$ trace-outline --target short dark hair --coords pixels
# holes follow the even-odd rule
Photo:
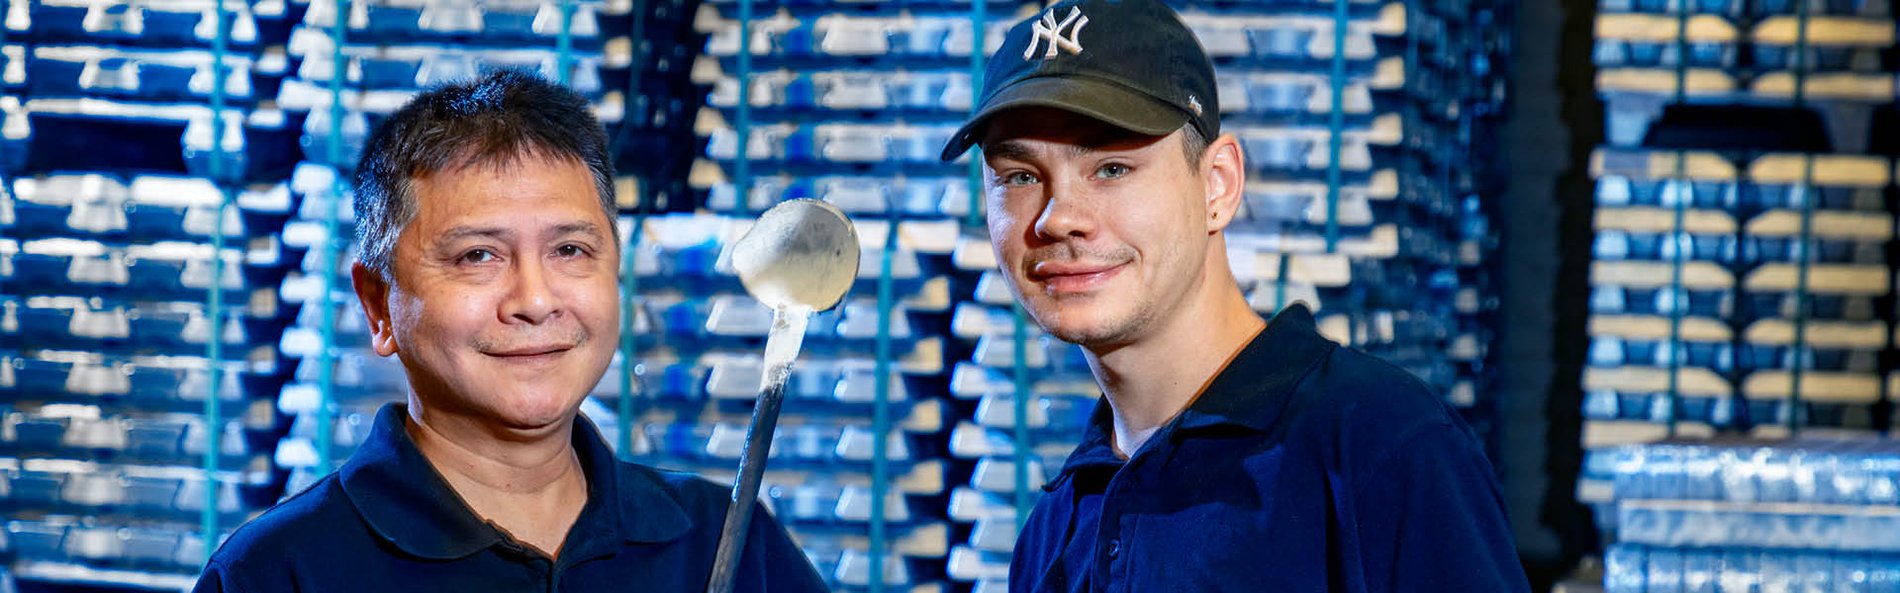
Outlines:
[[[1210,139],[1206,138],[1193,123],[1193,121],[1183,125],[1181,129],[1183,134],[1182,142],[1187,162],[1191,169],[1198,169],[1205,152],[1210,144]]]
[[[420,176],[480,164],[508,164],[524,157],[571,159],[590,169],[602,208],[610,221],[615,218],[614,175],[607,137],[586,99],[564,86],[546,80],[531,71],[505,68],[471,80],[447,84],[421,93],[383,122],[368,140],[355,173],[354,208],[359,261],[389,282],[394,280],[392,255],[398,236],[418,211],[412,181]]]

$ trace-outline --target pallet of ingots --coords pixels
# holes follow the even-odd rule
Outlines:
[[[802,3],[756,0],[758,10],[749,25],[751,37],[746,43],[758,71],[767,72],[780,66],[801,69],[837,69],[844,66],[883,66],[889,70],[901,65],[908,69],[938,66],[967,69],[974,38],[969,2],[917,1],[920,7],[904,11],[893,5],[867,6],[860,3]],[[710,36],[705,47],[706,58],[715,61],[719,67],[702,72],[735,72],[741,43],[738,2],[708,2],[697,16],[696,30]],[[989,25],[984,30],[985,54],[994,53],[1011,24],[1030,13],[1024,3],[990,1]],[[714,82],[696,75],[696,81],[707,85]]]
[[[967,216],[972,209],[965,165],[940,163],[938,154],[970,108],[974,97],[968,62],[975,36],[968,3],[920,0],[901,5],[760,2],[744,45],[750,57],[749,87],[740,89],[737,58],[741,50],[738,2],[712,2],[701,7],[697,29],[708,36],[704,55],[694,69],[693,81],[711,89],[694,126],[699,135],[708,139],[707,161],[695,165],[690,184],[708,192],[706,207],[719,212],[757,211],[785,199],[808,197],[831,201],[855,216],[892,216],[944,220]],[[983,33],[987,52],[1000,46],[1005,31],[1027,8],[1022,2],[991,2],[989,23]],[[746,155],[739,155],[739,97],[746,96]],[[743,157],[748,170],[744,188],[737,187],[738,163]]]
[[[1405,113],[1407,159],[1400,166],[1402,194],[1413,207],[1408,211],[1421,226],[1447,229],[1441,234],[1455,246],[1455,260],[1425,276],[1435,291],[1451,291],[1450,338],[1441,341],[1454,380],[1443,394],[1495,449],[1497,435],[1488,428],[1495,422],[1493,394],[1496,377],[1489,359],[1497,299],[1491,278],[1497,238],[1488,224],[1488,209],[1502,189],[1492,153],[1497,150],[1495,121],[1502,110],[1507,39],[1497,34],[1501,7],[1482,1],[1449,0],[1418,3],[1406,41],[1413,68],[1408,74]]]
[[[355,149],[380,114],[386,114],[421,89],[506,68],[531,69],[550,79],[561,80],[596,103],[596,115],[612,130],[626,113],[628,91],[641,91],[633,64],[634,42],[631,27],[640,23],[643,33],[673,30],[671,22],[685,17],[666,10],[684,11],[679,2],[630,3],[625,0],[562,2],[550,0],[379,0],[348,3],[350,14],[344,15],[339,48],[337,2],[329,0],[295,3],[305,9],[289,35],[288,54],[298,60],[298,71],[286,81],[278,100],[293,112],[310,112],[311,121],[305,121],[306,149],[321,147],[329,131],[327,94],[332,77],[341,74],[348,110],[356,111],[344,125]],[[647,66],[679,62],[678,48],[660,47],[647,40],[638,47]],[[653,106],[641,103],[642,115]],[[635,20],[636,5],[644,12]],[[318,160],[316,151],[306,158]]]
[[[129,297],[108,298],[83,296],[19,296],[0,294],[0,307],[5,317],[0,333],[16,344],[32,344],[31,350],[79,350],[128,355],[200,355],[211,340],[212,315],[205,303],[190,301],[152,301]],[[236,350],[237,356],[266,358],[263,354],[275,349],[261,340],[279,334],[287,320],[281,314],[282,309],[273,299],[262,303],[241,303],[228,305],[223,313],[224,323],[219,342]]]
[[[1886,251],[1893,221],[1882,196],[1890,180],[1888,160],[1873,157],[1774,153],[1750,157],[1699,151],[1603,149],[1592,160],[1598,184],[1589,369],[1585,373],[1585,449],[1658,438],[1675,431],[1701,435],[1720,428],[1782,435],[1787,424],[1865,428],[1881,424],[1872,414],[1881,397],[1880,353],[1888,347],[1890,316],[1875,306],[1891,292]],[[1587,464],[1581,499],[1602,504],[1601,468]],[[1608,438],[1614,420],[1618,437]],[[1808,303],[1798,316],[1796,302]]]
[[[9,332],[44,332],[51,342],[18,342],[20,365],[21,393],[68,393],[172,402],[183,407],[202,407],[203,369],[184,362],[202,354],[209,326],[203,301],[215,285],[226,302],[242,308],[225,329],[228,344],[241,345],[280,326],[286,315],[271,287],[281,279],[291,257],[274,235],[290,205],[282,184],[256,184],[240,191],[221,222],[225,236],[248,237],[216,251],[208,240],[217,229],[223,192],[206,179],[152,173],[127,177],[97,173],[66,173],[13,179],[10,192],[0,193],[0,209],[10,214],[0,224],[8,238],[0,239],[0,278],[11,300]],[[245,389],[224,391],[222,399],[243,393],[260,396],[274,390],[278,368],[274,353],[268,347],[241,353],[242,373],[225,376],[229,383],[242,379]],[[118,350],[96,363],[68,364],[101,356],[99,348]],[[213,276],[213,253],[226,263],[221,276]],[[92,372],[99,367],[125,372],[109,377]]]
[[[290,315],[272,290],[294,257],[275,237],[294,204],[278,177],[287,170],[295,135],[267,101],[286,68],[282,4],[193,1],[76,3],[9,2],[5,54],[4,161],[0,163],[0,251],[0,331],[8,345],[0,385],[7,423],[0,458],[7,484],[8,541],[18,575],[30,579],[188,587],[207,551],[198,531],[207,504],[219,524],[234,525],[271,502],[277,483],[268,461],[280,428],[271,397],[284,379],[278,355],[266,337],[278,333]],[[198,414],[214,397],[230,415],[213,422]],[[206,304],[208,294],[223,298],[222,308]],[[211,240],[220,235],[238,239],[219,246]]]
[[[772,464],[762,489],[779,518],[811,545],[806,549],[821,569],[840,585],[861,587],[866,584],[864,526],[871,518],[871,468],[875,435],[858,419],[801,405],[788,411],[774,440]],[[946,463],[931,452],[932,435],[942,421],[941,412],[925,405],[903,415],[887,439],[885,460],[893,482],[885,493],[884,514],[893,538],[886,576],[892,586],[911,584],[911,573],[932,574],[948,552],[948,525],[925,502],[944,495]],[[635,419],[634,459],[699,472],[718,480],[729,479],[743,450],[747,419],[743,413],[709,413],[670,421],[652,413]]]
[[[1745,172],[1717,153],[1606,149],[1598,152],[1594,167],[1599,179],[1596,251],[1599,269],[1624,268],[1629,260],[1669,261],[1682,249],[1684,277],[1729,275],[1735,289],[1717,297],[1716,308],[1682,323],[1693,330],[1678,345],[1660,344],[1631,349],[1631,335],[1611,336],[1593,330],[1593,361],[1610,366],[1652,357],[1657,361],[1686,356],[1738,380],[1738,393],[1754,404],[1723,412],[1739,426],[1786,423],[1788,414],[1813,412],[1813,405],[1870,404],[1878,398],[1877,355],[1886,345],[1887,324],[1873,302],[1890,292],[1885,247],[1891,236],[1892,215],[1885,211],[1883,194],[1890,176],[1886,159],[1841,155],[1767,154],[1750,159]],[[1809,380],[1801,390],[1808,407],[1788,405],[1789,368],[1799,361]],[[1671,206],[1677,200],[1688,200],[1678,224]],[[1661,326],[1652,319],[1637,331],[1655,334]],[[1634,323],[1623,318],[1605,318],[1604,324]],[[1796,300],[1810,304],[1801,314],[1794,312]],[[1668,279],[1672,268],[1651,278]],[[1799,316],[1802,332],[1793,330]],[[1721,321],[1719,330],[1706,320]]]
[[[78,517],[71,515],[50,515],[10,521],[4,527],[12,558],[10,570],[18,582],[75,584],[161,590],[188,590],[196,582],[204,559],[228,534],[207,545],[195,524],[160,523],[123,517]]]
[[[277,417],[265,400],[217,428],[207,427],[201,416],[191,413],[101,413],[78,404],[7,406],[5,421],[8,436],[0,462],[0,478],[10,493],[3,504],[13,568],[23,577],[42,582],[77,581],[135,586],[190,586],[207,551],[198,529],[207,503],[223,525],[236,525],[273,501],[277,481],[269,468],[269,451]],[[217,470],[207,471],[203,466],[210,432],[221,432]]]
[[[1593,60],[1599,68],[1596,87],[1606,103],[1606,132],[1611,145],[1634,146],[1664,106],[1678,97],[1701,103],[1805,103],[1822,108],[1836,151],[1860,154],[1867,146],[1871,112],[1895,99],[1895,77],[1882,56],[1895,46],[1895,25],[1887,0],[1828,2],[1818,0],[1759,2],[1724,0],[1692,3],[1685,14],[1672,2],[1605,0],[1597,17]]]
[[[82,0],[9,0],[4,34],[8,41],[37,44],[103,44],[128,47],[210,49],[215,43],[219,5],[211,0],[127,0],[108,2],[94,2]],[[280,44],[287,34],[289,13],[287,4],[280,0],[244,1],[226,0],[223,4],[230,48],[237,51],[256,50]]]
[[[59,498],[14,496],[8,513],[19,533],[31,533],[33,545],[14,549],[36,567],[35,579],[70,579],[75,571],[107,571],[116,583],[194,576],[205,550],[194,542],[205,497],[216,494],[220,523],[232,526],[272,501],[277,483],[268,464],[280,427],[272,400],[286,373],[272,342],[290,316],[273,289],[292,259],[275,234],[291,204],[281,184],[260,184],[236,192],[234,207],[217,216],[224,193],[208,180],[172,175],[59,174],[14,180],[7,231],[20,237],[0,240],[0,268],[8,293],[0,298],[0,330],[8,346],[0,388],[12,419],[0,455],[28,457],[11,492],[33,485],[57,485]],[[207,492],[202,461],[212,436],[221,438],[215,492]],[[214,396],[236,417],[209,428],[200,413]],[[212,377],[207,351],[213,341],[223,346],[221,379]],[[217,230],[242,239],[217,250],[207,239]],[[227,303],[218,313],[203,301],[214,287]],[[37,520],[48,512],[81,518],[74,524]],[[218,258],[226,264],[221,275],[212,269]],[[214,316],[225,322],[214,331]]]
[[[815,562],[838,586],[861,587],[869,583],[868,545],[861,534],[868,515],[874,436],[864,428],[878,398],[877,352],[881,313],[875,294],[890,225],[896,225],[888,278],[898,299],[888,309],[892,373],[882,387],[894,421],[885,456],[895,476],[886,512],[893,532],[884,575],[887,585],[922,586],[940,578],[950,532],[941,511],[920,504],[945,492],[947,465],[931,452],[949,417],[936,377],[945,373],[946,341],[930,332],[932,315],[949,309],[947,264],[956,230],[952,220],[856,221],[864,255],[855,297],[813,318],[805,339],[807,360],[792,372],[786,395],[796,403],[782,416],[775,463],[765,477],[776,507],[812,553]],[[770,324],[770,313],[742,292],[730,265],[732,244],[752,222],[749,217],[697,214],[644,217],[634,257],[643,290],[637,301],[636,331],[644,335],[630,364],[639,411],[614,423],[630,432],[637,459],[726,477],[733,471],[742,448],[747,412],[763,371],[758,348]],[[619,397],[619,371],[612,368],[595,395],[604,400]]]
[[[1390,222],[1393,199],[1399,196],[1395,165],[1397,149],[1407,139],[1399,111],[1407,78],[1401,41],[1408,32],[1405,5],[1395,2],[1353,2],[1348,8],[1346,23],[1336,23],[1330,5],[1291,3],[1267,5],[1226,2],[1178,1],[1183,20],[1197,35],[1215,66],[1224,129],[1237,136],[1248,158],[1250,181],[1235,233],[1325,229],[1330,224],[1343,225],[1345,234],[1362,235],[1377,222]],[[1331,64],[1337,52],[1345,64],[1342,80],[1332,80]],[[1328,193],[1329,171],[1337,168],[1342,184],[1337,194]],[[1332,166],[1331,146],[1336,133],[1340,144],[1339,164]],[[1343,45],[1335,49],[1337,26],[1345,26]],[[1336,114],[1341,129],[1331,128]]]
[[[343,16],[341,45],[337,38],[337,2],[311,1],[290,33],[286,52],[298,62],[298,70],[284,81],[276,102],[300,121],[302,159],[336,168],[350,169],[373,127],[422,89],[508,68],[533,70],[550,79],[561,80],[594,102],[595,116],[612,130],[626,113],[626,93],[630,86],[633,43],[629,36],[631,6],[624,2],[473,2],[457,0],[350,2],[350,14]],[[339,163],[330,163],[331,142],[341,142]],[[332,104],[341,101],[342,121],[332,122]],[[344,88],[338,93],[330,92],[334,78]]]
[[[1880,353],[1888,347],[1893,314],[1878,304],[1892,297],[1891,267],[1886,251],[1895,219],[1884,203],[1891,177],[1892,163],[1882,156],[1783,154],[1760,155],[1748,163],[1739,207],[1744,216],[1738,246],[1743,273],[1738,314],[1744,323],[1735,355],[1740,394],[1748,401],[1746,422],[1757,424],[1814,424],[1855,427],[1874,426],[1869,408],[1881,400]]]
[[[905,437],[939,443],[953,423],[962,427],[966,441],[952,454],[975,460],[981,480],[940,460],[898,462],[934,472],[898,478],[897,491],[939,502],[952,483],[1012,492],[1013,485],[996,485],[995,450],[969,440],[972,421],[956,419],[970,408],[953,405],[944,387],[945,361],[987,333],[988,312],[961,305],[955,314],[965,326],[957,341],[936,337],[953,302],[967,300],[979,270],[968,265],[959,222],[976,212],[966,162],[941,163],[941,149],[973,105],[970,59],[978,37],[970,2],[912,0],[874,5],[849,2],[756,2],[753,20],[741,23],[739,2],[719,1],[702,4],[696,26],[708,38],[691,80],[708,88],[706,103],[693,122],[694,131],[706,140],[705,160],[694,165],[690,186],[706,192],[705,209],[742,217],[790,198],[822,198],[854,216],[865,247],[859,294],[866,295],[879,278],[885,243],[895,240],[890,279],[899,302],[891,307],[895,376],[887,391]],[[792,529],[811,544],[817,564],[840,587],[856,589],[871,584],[870,554],[890,553],[881,582],[906,590],[939,590],[957,573],[945,561],[969,554],[970,542],[958,542],[953,553],[945,507],[912,503],[907,531],[886,551],[869,551],[870,543],[808,521],[795,521]],[[835,363],[855,393],[852,404],[813,401],[808,410],[832,410],[831,419],[864,422],[877,380],[862,350],[847,340],[839,342],[835,355],[814,360],[819,368]],[[987,54],[1000,46],[1007,28],[1031,9],[1025,2],[987,1],[981,48]],[[875,321],[880,313],[877,300],[853,300],[840,321]],[[1008,345],[999,341],[979,355],[993,365],[1014,365]],[[749,398],[751,387],[707,377],[708,390]],[[812,472],[809,480],[860,479],[845,466],[831,473]],[[1037,346],[1025,359],[1045,365],[1057,349]],[[981,544],[994,549],[996,537],[1014,537],[987,527]],[[1009,413],[1009,403],[991,398],[987,408]],[[999,282],[985,286],[1011,303]],[[914,444],[904,451],[924,460],[941,452],[919,455]],[[978,366],[960,361],[958,374]],[[845,395],[843,381],[831,395]],[[919,547],[921,535],[933,545]]]
[[[349,3],[349,15],[344,15],[345,37],[366,45],[401,44],[435,44],[448,46],[505,48],[526,46],[553,49],[565,40],[574,48],[598,50],[626,34],[632,5],[625,0],[605,0],[567,3],[542,0],[508,0],[476,2],[469,0],[375,0]],[[303,12],[302,26],[328,30],[337,22],[337,3],[331,0],[292,0]]]
[[[345,63],[345,89],[334,95],[330,90],[336,46],[327,29],[312,24],[308,15],[305,23],[293,32],[288,52],[302,60],[297,75],[285,81],[277,98],[278,105],[300,119],[302,159],[322,164],[327,162],[333,135],[340,134],[342,166],[352,166],[371,129],[424,88],[471,77],[502,68],[527,68],[555,80],[561,60],[559,51],[542,48],[505,48],[474,45],[373,42],[348,38],[341,51]],[[597,51],[574,50],[569,85],[594,102],[594,115],[609,128],[619,124],[625,112],[625,91],[602,83],[602,73],[615,69],[626,70],[631,46],[623,38]],[[343,107],[342,121],[332,124],[331,105],[340,96]]]
[[[225,211],[220,229],[218,210],[226,194],[208,179],[174,174],[141,174],[123,175],[107,172],[70,171],[14,178],[0,185],[0,223],[7,237],[21,241],[56,238],[93,241],[116,245],[144,245],[150,253],[196,253],[190,245],[204,245],[219,229],[227,236],[263,239],[283,226],[294,204],[285,184],[262,182],[236,187],[231,196],[234,207]],[[278,264],[280,246],[272,241],[246,247],[259,253],[241,260],[252,267]],[[193,274],[187,273],[172,278],[168,284],[191,281]],[[158,256],[154,260],[178,260],[191,258]],[[29,273],[6,269],[7,274]],[[182,288],[204,288],[206,284]],[[129,275],[142,276],[137,270]]]
[[[0,102],[5,132],[0,171],[27,175],[56,169],[167,171],[205,177],[217,171],[232,180],[265,180],[286,172],[293,138],[285,127],[284,114],[266,104],[289,65],[283,50],[286,16],[283,3],[198,0],[160,0],[99,3],[33,0],[9,2],[0,75],[8,92]],[[226,24],[223,50],[217,47],[220,17]],[[223,64],[223,85],[218,87],[218,64]],[[222,101],[225,108],[214,113],[211,103]],[[212,138],[220,124],[224,137]]]
[[[277,483],[268,461],[280,427],[271,398],[284,376],[271,340],[290,316],[272,289],[293,257],[275,237],[294,203],[280,182],[294,152],[294,133],[268,101],[284,73],[285,5],[234,1],[164,0],[145,2],[8,1],[0,76],[7,90],[1,100],[0,239],[0,341],[8,344],[0,386],[7,424],[0,459],[8,483],[5,513],[13,565],[24,579],[188,587],[208,549],[200,537],[202,515],[229,527],[270,503]],[[215,422],[199,414],[214,397],[228,414]]]
[[[1493,403],[1487,396],[1495,392],[1498,376],[1491,358],[1500,303],[1493,275],[1496,262],[1497,239],[1481,206],[1479,194],[1467,196],[1460,216],[1462,221],[1457,232],[1457,264],[1454,280],[1450,283],[1454,328],[1445,352],[1457,369],[1455,383],[1443,396],[1462,410],[1482,408]],[[1487,421],[1481,414],[1467,414],[1467,421],[1478,423]]]
[[[1900,449],[1893,440],[1863,435],[1808,436],[1788,440],[1766,441],[1745,440],[1673,441],[1619,448],[1606,454],[1613,473],[1617,541],[1605,557],[1605,590],[1612,592],[1668,590],[1701,591],[1811,590],[1900,591],[1900,513],[1894,506],[1900,491]]]
[[[270,503],[275,481],[268,468],[270,442],[277,419],[267,400],[256,402],[219,426],[210,426],[197,414],[66,403],[9,402],[0,416],[6,438],[0,440],[0,480],[10,493],[0,504],[0,512],[8,515],[7,534],[17,560],[38,563],[50,571],[36,578],[60,580],[72,578],[74,572],[131,570],[150,578],[188,578],[196,573],[204,549],[181,539],[195,536],[207,501],[225,524],[235,524]],[[219,433],[214,486],[208,492],[204,464],[213,432]],[[107,580],[137,582],[141,575],[125,574]]]
[[[1619,162],[1603,152],[1593,156],[1592,176],[1596,179],[1596,195],[1587,361],[1583,376],[1583,446],[1587,455],[1614,446],[1655,440],[1672,433],[1707,434],[1734,421],[1733,387],[1727,379],[1735,333],[1729,323],[1736,297],[1736,278],[1728,265],[1737,225],[1725,206],[1737,191],[1738,174],[1733,164],[1709,152],[1663,152]],[[1577,495],[1582,502],[1607,505],[1607,471],[1586,462]],[[1612,515],[1599,511],[1600,524]]]
[[[4,151],[8,155],[0,165],[13,175],[29,175],[61,170],[90,170],[106,172],[159,171],[209,178],[217,165],[228,179],[258,181],[282,177],[294,159],[295,133],[285,120],[284,113],[273,108],[244,109],[229,107],[216,113],[223,126],[223,137],[214,145],[214,112],[209,106],[195,102],[147,102],[95,97],[11,96],[0,99],[5,120]]]
[[[779,160],[789,167],[814,166],[836,170],[829,174],[808,176],[781,169],[767,169],[754,174],[743,205],[727,173],[736,154],[736,137],[727,122],[737,116],[738,79],[723,73],[708,75],[706,70],[718,71],[718,62],[709,60],[701,73],[712,87],[707,99],[709,111],[700,122],[711,138],[710,155],[728,164],[724,168],[700,167],[693,183],[710,191],[706,206],[716,211],[760,210],[782,200],[806,197],[829,201],[852,215],[938,218],[967,216],[972,199],[968,179],[960,167],[943,167],[935,155],[959,118],[971,108],[972,90],[967,65],[908,65],[901,69],[848,62],[823,69],[777,67],[753,74],[748,94],[753,120],[780,123],[763,131],[755,129],[747,150],[758,160]],[[807,133],[793,121],[852,121],[870,113],[882,117],[901,116],[907,121],[936,122],[934,126],[858,126],[847,124],[817,125]],[[776,133],[795,143],[778,152],[759,143],[780,141]],[[902,161],[902,171],[879,169],[877,162]],[[867,175],[853,169],[871,169]],[[920,165],[930,173],[916,172]]]
[[[620,208],[641,213],[691,211],[703,200],[688,182],[696,154],[678,147],[698,145],[692,127],[694,116],[703,105],[705,92],[692,80],[693,65],[706,39],[692,27],[699,0],[650,0],[635,3],[627,16],[630,39],[641,40],[631,45],[631,66],[623,85],[613,70],[603,75],[603,85],[629,88],[627,111],[621,126],[607,130],[613,139],[617,172],[639,179],[639,185],[620,193]]]
[[[286,6],[280,1],[259,2],[196,0],[133,0],[114,2],[51,0],[17,0],[9,3],[0,60],[0,80],[14,96],[118,98],[139,101],[208,101],[212,91],[218,12],[222,8],[227,34],[223,59],[229,74],[224,91],[228,102],[249,105],[272,95],[288,64],[281,45],[287,34]]]

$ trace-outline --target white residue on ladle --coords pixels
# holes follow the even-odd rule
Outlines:
[[[788,378],[791,365],[800,351],[806,330],[814,309],[810,306],[798,304],[779,304],[773,307],[774,313],[773,324],[768,335],[763,357],[763,371],[761,375],[760,391],[764,392],[775,385],[783,385]]]

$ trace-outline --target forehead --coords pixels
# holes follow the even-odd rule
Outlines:
[[[513,158],[470,161],[417,178],[415,182],[418,211],[426,218],[452,219],[499,214],[522,220],[540,218],[533,215],[558,211],[576,211],[604,213],[591,170],[574,159],[550,158],[533,155],[523,155]]]
[[[1089,117],[1063,110],[1038,107],[1025,107],[1002,112],[992,117],[985,127],[979,144],[988,155],[1016,158],[1033,147],[1065,147],[1085,151],[1116,150],[1136,150],[1167,143],[1171,137],[1179,135],[1179,131],[1163,136],[1151,136],[1132,131]]]

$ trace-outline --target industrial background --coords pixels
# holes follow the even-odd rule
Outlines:
[[[220,537],[345,461],[381,403],[404,397],[401,366],[373,355],[348,278],[352,226],[348,179],[368,131],[421,88],[499,68],[530,67],[589,96],[615,145],[624,254],[621,352],[584,409],[625,458],[729,481],[737,467],[771,313],[745,295],[729,265],[729,247],[756,214],[786,198],[823,198],[854,217],[863,245],[859,281],[842,307],[813,319],[776,441],[763,499],[838,591],[1002,592],[1017,526],[1076,441],[1098,393],[1078,350],[1027,325],[993,267],[971,157],[945,164],[935,158],[978,94],[983,64],[1010,25],[1041,5],[1014,0],[0,0],[0,591],[186,590]],[[1225,130],[1239,137],[1252,170],[1228,256],[1251,303],[1264,315],[1295,301],[1315,307],[1324,334],[1414,372],[1465,415],[1498,468],[1521,556],[1539,592],[1900,591],[1900,444],[1886,439],[1900,385],[1896,157],[1900,156],[1896,24],[1887,0],[1171,0],[1216,62]]]

